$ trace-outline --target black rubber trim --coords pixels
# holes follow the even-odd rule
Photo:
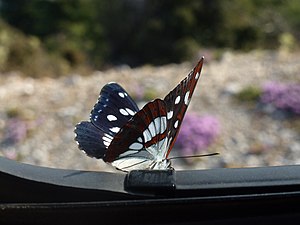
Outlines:
[[[132,171],[130,174],[66,170],[40,167],[19,163],[0,157],[0,223],[39,224],[121,224],[172,224],[233,224],[297,224],[300,220],[300,166],[289,166],[254,168],[198,170],[194,171]]]

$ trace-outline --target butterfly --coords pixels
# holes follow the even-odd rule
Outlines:
[[[203,63],[204,58],[201,59],[192,71],[170,92],[166,95],[164,99],[156,99],[148,103],[140,110],[137,105],[127,92],[117,83],[109,83],[104,86],[100,92],[99,98],[90,114],[90,121],[83,121],[75,126],[75,141],[77,142],[79,149],[86,153],[88,156],[102,159],[116,168],[123,171],[127,171],[139,169],[155,169],[159,170],[172,169],[170,161],[168,157],[177,137],[180,127],[194,91],[196,85],[199,79]]]

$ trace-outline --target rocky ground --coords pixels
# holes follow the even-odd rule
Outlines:
[[[0,155],[27,163],[51,167],[77,169],[100,170],[114,170],[99,160],[90,158],[79,151],[75,142],[73,130],[76,123],[88,119],[90,111],[97,100],[101,87],[108,82],[115,81],[122,85],[128,92],[137,98],[147,94],[147,97],[158,97],[163,98],[193,67],[194,63],[186,63],[178,65],[174,64],[158,67],[146,66],[132,69],[126,66],[122,66],[104,71],[96,71],[87,77],[75,74],[55,79],[50,78],[36,79],[21,76],[17,73],[3,74],[0,78],[0,141]],[[188,164],[178,160],[174,161],[176,169],[194,168],[243,167],[296,164],[300,162],[300,151],[299,118],[281,118],[262,111],[254,105],[236,101],[233,96],[244,88],[250,86],[260,86],[267,81],[292,82],[300,82],[300,54],[285,54],[270,52],[253,52],[245,54],[235,54],[227,52],[218,60],[206,60],[202,73],[202,77],[194,94],[189,110],[202,115],[210,114],[217,117],[221,126],[221,132],[216,142],[203,152],[220,152],[219,156],[197,159]]]

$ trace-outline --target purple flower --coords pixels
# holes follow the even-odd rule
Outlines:
[[[4,143],[10,145],[15,144],[20,142],[26,138],[28,129],[27,124],[26,122],[18,118],[12,118],[8,120],[6,125],[4,137]]]
[[[261,97],[261,102],[267,104],[271,104],[275,106],[277,108],[283,110],[291,111],[291,112],[296,114],[300,114],[300,84],[283,84],[275,82],[267,82],[263,87],[263,93]]]
[[[212,144],[218,135],[220,131],[220,125],[218,120],[216,117],[208,115],[206,116],[199,116],[193,113],[191,113],[186,115],[184,119],[179,133],[175,145],[175,147],[182,150],[182,155],[192,155],[204,150],[206,148],[211,144]]]
[[[138,83],[134,82],[136,83],[131,84],[131,86],[129,88],[129,92],[133,99],[137,102],[142,101],[144,100],[145,90],[143,86]]]

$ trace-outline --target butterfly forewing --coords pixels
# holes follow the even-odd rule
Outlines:
[[[136,104],[124,89],[119,85],[115,83],[109,83],[103,87],[100,93],[98,100],[90,114],[90,122],[84,121],[76,125],[75,130],[76,137],[75,138],[78,144],[79,148],[85,152],[89,156],[98,158],[102,158],[106,152],[108,147],[116,134],[139,109]]]
[[[182,121],[189,104],[194,91],[196,85],[199,79],[203,63],[203,57],[198,63],[194,69],[189,73],[187,77],[180,82],[180,84],[175,87],[164,99],[167,109],[168,115],[167,113],[168,125],[168,138],[169,142],[168,151],[166,156],[168,156],[174,144],[178,134]]]
[[[131,117],[139,110],[136,104],[125,90],[121,86],[116,83],[109,83],[103,87],[101,91],[97,102],[91,112],[90,119],[93,124],[102,131],[111,135],[113,135],[118,132]]]

